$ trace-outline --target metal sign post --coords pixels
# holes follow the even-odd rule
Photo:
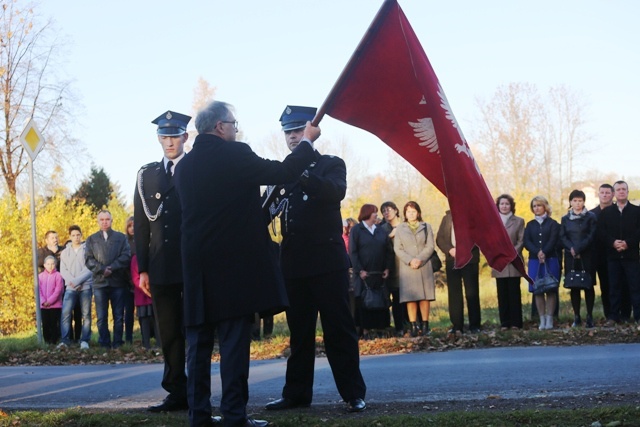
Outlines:
[[[36,218],[35,213],[35,198],[34,175],[34,169],[33,164],[38,154],[41,150],[44,144],[44,139],[31,119],[27,123],[20,137],[23,146],[29,155],[29,164],[31,211],[32,247],[32,262],[34,281],[34,290],[36,314],[37,336],[39,344],[43,344],[42,327],[42,320],[40,307],[39,286],[38,281],[37,258]]]

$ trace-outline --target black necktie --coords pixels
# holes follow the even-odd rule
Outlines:
[[[169,181],[171,181],[172,177],[172,173],[171,169],[173,165],[173,163],[172,161],[168,161],[167,163],[166,170],[166,174]]]

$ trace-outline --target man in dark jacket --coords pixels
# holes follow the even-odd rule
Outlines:
[[[161,161],[144,165],[138,172],[134,197],[134,230],[137,262],[140,275],[140,288],[148,295],[152,297],[154,314],[158,325],[161,345],[165,363],[162,386],[169,394],[162,403],[149,407],[148,410],[154,412],[184,410],[188,409],[185,367],[185,339],[183,331],[183,300],[182,296],[183,284],[180,239],[181,209],[173,181],[173,171],[184,156],[184,144],[188,139],[187,124],[192,117],[171,111],[167,111],[151,122],[158,125],[157,137],[163,149],[164,155]]]
[[[231,106],[215,100],[198,113],[195,123],[198,133],[191,152],[178,164],[174,178],[182,209],[182,250],[186,336],[188,344],[187,356],[189,416],[192,427],[210,422],[210,370],[214,328],[219,338],[221,362],[222,395],[220,407],[225,425],[267,425],[263,421],[248,419],[247,414],[250,337],[254,313],[272,314],[284,310],[288,304],[285,288],[261,209],[259,185],[264,184],[279,184],[295,180],[314,157],[312,143],[320,134],[319,128],[306,125],[305,134],[306,140],[282,162],[259,158],[246,143],[236,142],[237,124]]]
[[[620,313],[623,286],[624,280],[628,284],[634,318],[636,322],[640,321],[640,258],[639,254],[640,242],[640,207],[632,204],[628,201],[628,184],[623,181],[618,181],[613,185],[616,203],[602,210],[598,222],[598,234],[607,249],[609,278],[610,282],[610,314],[609,325],[621,322]]]
[[[129,280],[128,274],[130,263],[130,248],[126,236],[122,233],[112,230],[112,217],[110,212],[106,210],[101,210],[98,215],[99,231],[93,234],[86,240],[85,257],[86,267],[93,272],[93,292],[95,301],[98,331],[99,335],[99,346],[108,348],[112,347],[117,348],[123,345],[124,292],[128,292]],[[113,315],[113,342],[108,327],[108,311],[110,303]]]
[[[287,321],[290,331],[291,354],[287,363],[286,381],[281,398],[266,405],[269,411],[309,406],[312,400],[315,350],[315,335],[318,312],[322,323],[326,352],[339,393],[351,412],[359,412],[366,408],[365,399],[366,387],[359,368],[358,337],[349,307],[348,289],[349,285],[348,273],[349,261],[342,236],[342,224],[340,204],[346,193],[346,167],[344,161],[338,157],[323,155],[316,152],[313,163],[309,162],[302,176],[283,187],[271,208],[271,214],[280,215],[282,236],[281,263],[291,307],[287,310]],[[287,106],[280,119],[288,147],[293,151],[300,144],[304,134],[306,122],[314,117],[316,108]]]

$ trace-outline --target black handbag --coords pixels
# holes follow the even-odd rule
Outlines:
[[[548,292],[558,288],[559,286],[559,281],[550,273],[548,271],[545,264],[541,263],[539,265],[535,280],[533,286],[533,295],[541,295]],[[541,276],[541,271],[544,266],[545,274]]]
[[[564,283],[563,287],[570,289],[590,289],[593,285],[592,279],[589,272],[585,271],[583,263],[580,258],[573,258],[573,264],[572,269],[566,272]],[[580,260],[580,264],[579,268],[576,268],[576,260]]]
[[[442,268],[442,263],[435,249],[434,249],[433,253],[429,259],[431,261],[432,269],[434,273],[438,271]]]
[[[390,303],[390,293],[382,277],[382,272],[369,272],[369,276],[365,279],[362,280],[364,287],[361,294],[363,308],[367,310],[388,310]]]

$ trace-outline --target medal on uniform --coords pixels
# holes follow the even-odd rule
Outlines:
[[[284,188],[283,187],[280,191],[280,195],[284,195],[286,192]]]
[[[160,199],[161,198],[161,194],[160,193],[156,193],[155,196],[156,199]]]
[[[303,196],[303,200],[306,201],[308,200],[308,195],[304,194]]]

